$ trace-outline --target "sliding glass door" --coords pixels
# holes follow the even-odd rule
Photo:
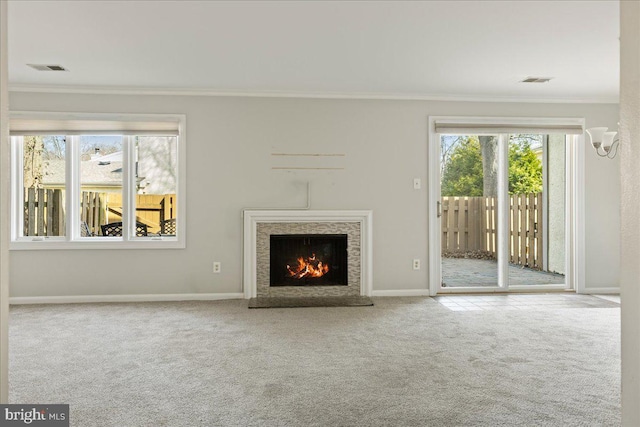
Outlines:
[[[567,256],[566,222],[567,186],[567,147],[565,134],[482,134],[439,134],[439,197],[436,210],[440,248],[440,291],[453,291],[467,289],[492,291],[540,286],[564,287]]]
[[[504,140],[500,135],[442,135],[441,140],[441,157],[440,161],[441,175],[440,189],[441,197],[439,211],[441,225],[442,287],[501,287],[500,272],[498,263],[501,243],[499,239],[503,199],[500,195],[501,189]]]
[[[567,151],[566,134],[519,134],[510,135],[508,150],[509,186],[508,191],[509,202],[508,261],[508,285],[513,288],[526,286],[565,285],[567,243],[566,235],[567,173]]]

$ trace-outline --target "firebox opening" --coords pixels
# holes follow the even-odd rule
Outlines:
[[[309,286],[348,285],[347,263],[347,234],[305,234],[303,235],[270,235],[270,286]]]

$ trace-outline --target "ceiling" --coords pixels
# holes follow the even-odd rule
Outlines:
[[[9,2],[9,81],[11,90],[142,91],[222,94],[436,99],[617,102],[619,85],[619,1],[349,1],[259,1],[255,2],[177,1],[47,1],[14,1]],[[62,64],[69,72],[43,72],[28,68],[27,64]],[[554,77],[549,83],[519,83],[524,77]]]

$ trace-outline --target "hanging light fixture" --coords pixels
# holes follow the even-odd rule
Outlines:
[[[589,136],[591,143],[595,150],[598,156],[612,159],[616,157],[619,145],[619,139],[615,139],[617,132],[612,131],[608,132],[608,127],[596,127],[585,130]]]

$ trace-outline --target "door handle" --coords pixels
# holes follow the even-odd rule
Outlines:
[[[441,210],[442,204],[441,206],[441,201],[437,201],[437,216],[439,219],[442,215],[442,208]]]

